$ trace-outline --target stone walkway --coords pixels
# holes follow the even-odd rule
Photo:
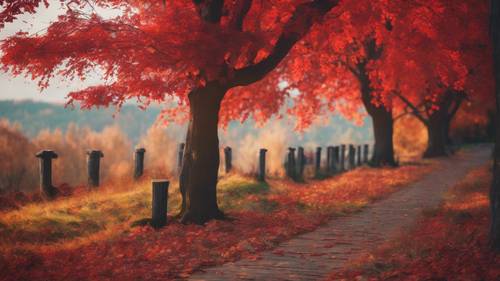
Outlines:
[[[463,153],[458,156],[442,160],[442,169],[426,176],[422,180],[411,185],[383,200],[376,202],[361,212],[332,220],[325,225],[312,232],[294,238],[282,244],[274,250],[262,253],[260,260],[242,260],[216,267],[206,269],[191,276],[188,280],[256,280],[260,281],[275,280],[320,280],[326,277],[328,273],[341,268],[349,260],[360,256],[363,252],[372,249],[397,235],[402,230],[411,226],[424,209],[435,207],[440,203],[444,192],[463,178],[468,171],[485,163],[491,154],[491,146],[482,146]]]

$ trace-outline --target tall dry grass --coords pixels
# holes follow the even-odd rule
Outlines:
[[[19,125],[10,123],[6,120],[0,120],[0,191],[9,191],[32,190],[36,188],[37,180],[36,174],[37,174],[35,154],[36,150],[36,147],[28,138],[24,136]]]
[[[260,149],[264,148],[268,150],[266,157],[266,173],[272,177],[281,177],[285,175],[284,164],[285,156],[288,150],[287,144],[289,143],[290,133],[285,126],[278,122],[272,122],[265,130],[261,130],[256,134],[248,134],[244,136],[236,136],[226,135],[224,143],[233,148],[233,164],[236,170],[242,174],[251,175],[256,173],[258,167],[259,153]],[[225,160],[221,157],[221,164]]]
[[[70,124],[65,131],[58,129],[41,131],[34,139],[29,139],[24,135],[20,126],[0,119],[0,158],[5,160],[0,162],[0,191],[33,191],[37,189],[39,180],[39,168],[38,159],[34,157],[37,151],[49,149],[55,151],[59,157],[53,161],[53,181],[56,186],[66,183],[72,186],[85,185],[87,181],[87,151],[91,149],[101,150],[105,155],[101,160],[101,183],[112,182],[117,185],[128,182],[132,179],[134,150],[131,142],[121,129],[117,126],[106,127],[100,132]],[[167,131],[159,127],[153,126],[137,145],[146,148],[145,168],[147,173],[156,177],[168,177],[174,174],[177,149],[177,144]]]
[[[41,132],[32,141],[38,149],[51,149],[57,152],[60,157],[53,162],[53,176],[55,184],[67,183],[71,185],[81,185],[86,183],[87,175],[87,150],[92,149],[100,150],[105,154],[101,161],[101,178],[104,182],[110,179],[122,179],[130,175],[132,167],[131,143],[122,131],[117,126],[107,127],[102,131],[98,132],[93,131],[88,128],[81,128],[71,123],[65,132],[59,129],[53,131],[45,130]]]
[[[139,142],[139,146],[146,149],[145,160],[145,168],[147,173],[153,177],[161,178],[173,175],[177,173],[177,165],[178,143],[172,135],[172,133],[168,131],[160,125],[153,125],[142,138]]]

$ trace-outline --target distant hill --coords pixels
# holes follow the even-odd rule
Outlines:
[[[36,136],[41,130],[46,129],[52,130],[58,128],[65,130],[71,122],[81,127],[88,127],[96,131],[101,131],[104,127],[116,124],[125,132],[133,143],[137,142],[141,136],[145,134],[148,128],[153,124],[161,110],[159,106],[153,106],[144,111],[133,105],[126,105],[115,115],[115,108],[104,108],[87,111],[67,108],[60,104],[29,101],[0,101],[0,119],[5,118],[12,122],[20,123],[25,133],[31,137]],[[244,123],[232,122],[226,132],[221,132],[221,145],[227,138],[236,139],[242,139],[246,136],[253,136],[257,138],[264,130],[284,134],[289,145],[301,145],[305,144],[326,145],[349,141],[356,142],[370,142],[372,138],[371,121],[367,119],[364,126],[359,127],[338,116],[332,116],[328,125],[312,127],[302,135],[293,133],[293,119],[273,120],[260,129],[255,127],[254,122],[250,121]],[[180,141],[184,138],[184,130],[178,126],[172,126],[172,131],[176,133],[174,138]]]
[[[54,104],[30,101],[0,101],[0,118],[6,118],[12,122],[16,122],[22,125],[24,131],[28,136],[32,137],[38,134],[41,130],[46,129],[52,130],[56,128],[66,129],[69,123],[73,123],[83,127],[88,127],[96,131],[100,131],[105,127],[117,123],[133,142],[138,140],[154,122],[160,111],[160,107],[151,107],[144,111],[133,105],[126,105],[114,116],[115,108],[97,109],[86,111],[76,109],[66,108],[60,104]]]

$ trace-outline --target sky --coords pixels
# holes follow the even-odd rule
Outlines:
[[[9,73],[0,72],[0,100],[24,100],[29,99],[37,101],[42,101],[56,103],[61,103],[65,102],[65,97],[69,92],[85,88],[91,85],[99,84],[99,77],[91,77],[85,81],[81,81],[77,79],[73,81],[68,81],[58,78],[53,79],[50,86],[41,92],[37,84],[37,81],[33,81],[29,78],[23,77],[14,77]],[[7,23],[4,29],[0,30],[0,40],[3,40],[21,30],[31,34],[43,31],[51,22],[56,20],[58,15],[63,13],[58,3],[53,3],[59,1],[50,1],[51,5],[47,8],[41,6],[35,15],[28,14],[20,16],[14,23]],[[100,15],[107,15],[101,11],[98,11]]]

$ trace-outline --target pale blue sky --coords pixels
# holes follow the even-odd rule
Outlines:
[[[9,73],[0,72],[0,100],[21,100],[30,99],[40,101],[54,102],[61,103],[65,101],[66,94],[74,90],[82,89],[88,86],[99,82],[98,76],[91,78],[84,82],[78,80],[70,81],[65,81],[61,79],[53,79],[50,86],[41,93],[38,87],[37,82],[25,77],[14,77]],[[30,33],[42,32],[52,21],[56,20],[57,16],[63,12],[60,9],[59,1],[50,1],[51,5],[49,8],[41,7],[35,15],[23,15],[13,23],[8,23],[4,29],[0,31],[0,41],[20,30]],[[101,15],[106,14],[99,11]]]

